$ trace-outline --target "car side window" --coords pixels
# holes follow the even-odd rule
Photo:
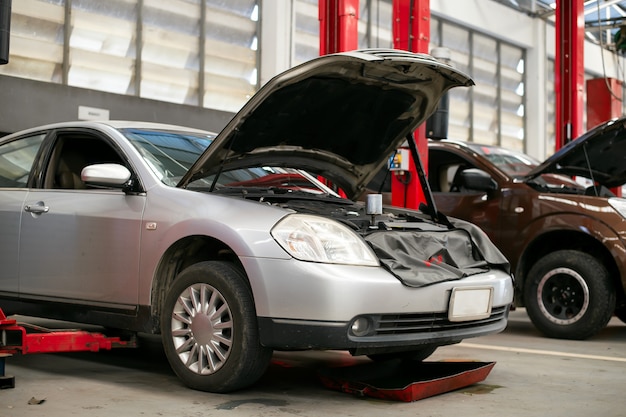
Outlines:
[[[22,138],[0,145],[0,188],[23,188],[27,187],[28,179],[37,154],[45,136],[45,132],[37,135]]]
[[[433,192],[461,192],[460,173],[469,168],[473,168],[473,165],[463,158],[450,152],[439,150],[431,150],[429,152],[429,171],[428,171],[430,187]]]
[[[114,163],[126,165],[123,161],[119,154],[110,144],[99,138],[87,135],[77,134],[72,134],[59,137],[53,149],[44,182],[44,188],[63,189],[84,189],[89,187],[81,180],[81,170],[90,164]]]

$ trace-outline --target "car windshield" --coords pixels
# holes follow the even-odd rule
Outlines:
[[[181,131],[174,131],[139,129],[121,129],[122,132],[135,147],[158,178],[166,185],[175,186],[214,139],[214,135]]]
[[[212,190],[222,193],[240,193],[244,190],[249,193],[255,191],[264,193],[269,192],[283,194],[298,192],[303,192],[309,194],[321,194],[339,197],[339,195],[314,176],[303,170],[291,168],[263,166],[264,167],[252,167],[235,169],[221,172],[218,176],[212,175],[192,181],[186,188],[200,190]]]
[[[494,165],[509,176],[516,177],[524,176],[541,163],[539,161],[523,153],[510,150],[495,146],[483,145],[470,145],[470,148],[487,159]]]
[[[131,128],[121,130],[142,156],[146,163],[165,185],[176,186],[181,179],[193,164],[213,141],[215,135],[182,131],[158,130]],[[270,167],[265,166],[242,168],[220,172],[216,182],[214,174],[191,182],[187,188],[202,191],[214,190],[218,192],[228,193],[243,189],[268,190],[290,192],[305,192],[311,194],[322,194],[340,197],[333,190],[326,186],[314,176],[302,170],[288,168]]]

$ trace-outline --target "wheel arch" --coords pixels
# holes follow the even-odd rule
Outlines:
[[[550,230],[538,236],[527,245],[520,257],[515,270],[516,284],[516,296],[515,305],[524,307],[523,290],[527,277],[528,273],[534,264],[541,258],[547,254],[561,250],[574,250],[583,251],[591,255],[600,260],[606,267],[609,273],[614,288],[618,297],[623,297],[624,293],[621,284],[621,272],[610,249],[608,248],[594,236],[579,230]]]
[[[249,280],[244,268],[234,250],[221,240],[212,237],[200,235],[193,235],[182,238],[171,245],[162,256],[155,274],[151,290],[151,313],[154,331],[159,332],[161,310],[169,289],[181,271],[190,266],[199,262],[214,260],[227,261],[239,269],[245,278],[246,284],[250,286]]]

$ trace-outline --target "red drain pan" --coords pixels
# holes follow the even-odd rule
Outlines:
[[[408,364],[400,361],[391,361],[387,362],[375,362],[359,365],[326,369],[317,373],[324,385],[328,388],[360,396],[365,396],[388,400],[410,402],[448,392],[474,384],[484,380],[488,375],[494,366],[496,362],[421,362]]]

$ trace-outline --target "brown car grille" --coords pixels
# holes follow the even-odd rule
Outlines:
[[[461,329],[469,327],[478,327],[498,322],[506,317],[508,306],[494,307],[489,317],[483,319],[463,322],[449,322],[447,313],[413,314],[384,315],[380,316],[375,333],[377,335],[404,334],[430,332],[440,330],[450,330]]]

